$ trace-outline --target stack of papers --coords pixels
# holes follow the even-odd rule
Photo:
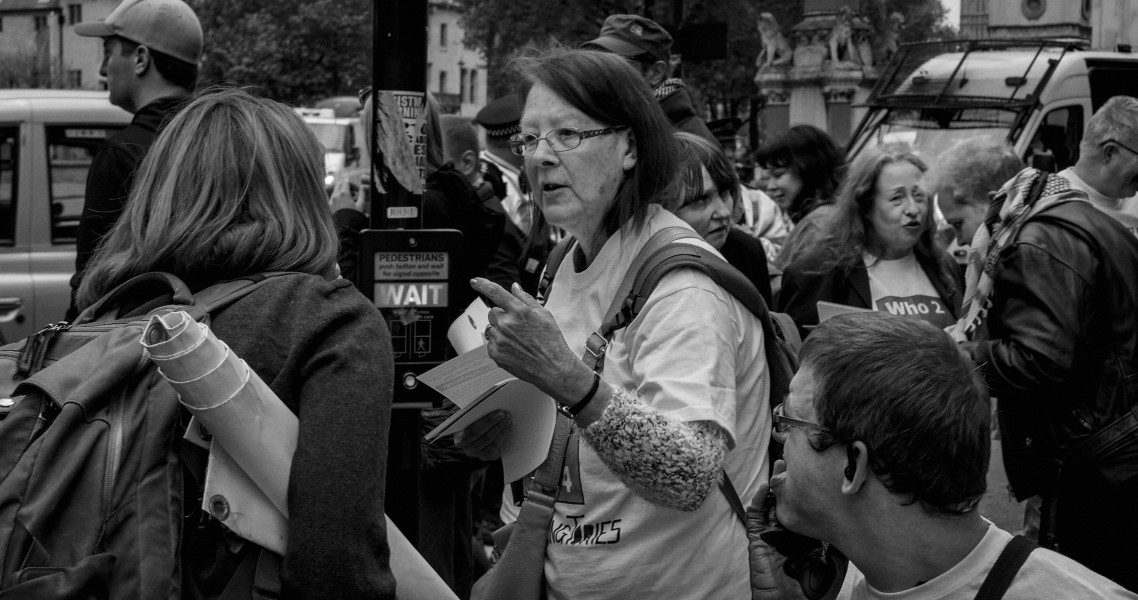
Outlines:
[[[532,385],[514,377],[496,365],[488,355],[485,346],[480,346],[418,376],[419,380],[434,389],[457,405],[461,409],[426,435],[425,440],[429,443],[462,430],[485,415],[496,410],[503,410],[511,414],[512,424],[501,448],[501,456],[505,481],[510,482],[520,479],[537,468],[545,459],[548,453],[556,420],[556,405],[553,399]]]

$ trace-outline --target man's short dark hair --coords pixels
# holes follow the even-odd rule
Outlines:
[[[814,409],[820,424],[832,432],[815,442],[817,451],[833,445],[862,441],[869,448],[869,464],[889,491],[909,496],[933,515],[961,515],[974,509],[986,490],[986,477],[990,454],[991,409],[986,385],[971,361],[944,331],[913,317],[893,316],[879,311],[839,315],[820,324],[805,341],[800,353],[803,368],[811,369],[815,379]]]
[[[196,86],[199,73],[199,66],[190,64],[153,49],[148,48],[156,69],[165,80],[174,85],[185,89],[192,92]],[[113,38],[118,41],[120,55],[124,56],[133,52],[140,44],[119,36]]]
[[[440,116],[440,122],[444,146],[453,158],[459,156],[468,151],[477,156],[480,150],[477,132],[469,118],[449,114]]]

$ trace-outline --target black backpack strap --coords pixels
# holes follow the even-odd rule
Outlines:
[[[234,280],[218,283],[199,292],[193,296],[192,305],[208,313],[213,313],[226,307],[258,289],[267,281],[274,278],[284,276],[301,276],[306,274],[295,272],[267,272],[244,276]]]
[[[585,362],[598,373],[602,372],[608,344],[614,332],[624,327],[633,320],[638,312],[630,314],[629,307],[630,300],[639,289],[636,282],[645,270],[651,270],[653,257],[663,248],[667,247],[675,241],[686,238],[702,239],[691,230],[680,227],[666,227],[653,234],[632,261],[616,291],[600,327],[587,338],[584,358]]]
[[[788,342],[783,327],[776,326],[774,319],[761,295],[749,279],[723,259],[703,247],[690,244],[671,244],[655,251],[646,263],[645,267],[635,282],[629,297],[625,325],[636,317],[661,279],[671,270],[682,267],[695,268],[705,273],[718,285],[726,290],[756,316],[763,330],[764,348],[770,374],[770,400],[772,408],[788,395],[790,382],[797,367],[793,345]]]
[[[1019,570],[1037,546],[1025,537],[1017,535],[1007,544],[992,567],[977,593],[975,600],[999,600],[1003,597],[1015,578]]]
[[[558,242],[550,252],[547,258],[545,266],[538,283],[537,294],[536,298],[543,304],[548,296],[552,281],[561,264],[572,248],[575,240],[572,236],[568,236]]]
[[[719,484],[719,488],[726,498],[733,511],[741,522],[744,528],[747,526],[746,515],[743,504],[736,490],[728,476],[726,470],[722,470],[722,478]]]
[[[194,303],[194,296],[184,282],[173,274],[162,272],[150,272],[135,276],[119,285],[82,311],[72,325],[79,325],[90,322],[112,310],[131,300],[156,298],[171,294],[171,303],[189,305]]]

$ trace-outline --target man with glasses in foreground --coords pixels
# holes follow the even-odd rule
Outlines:
[[[1000,529],[976,512],[985,490],[991,443],[989,397],[983,379],[946,333],[917,319],[872,312],[838,315],[818,326],[800,349],[801,366],[790,387],[787,402],[775,409],[774,434],[784,445],[784,458],[776,463],[771,481],[760,485],[755,499],[766,544],[756,551],[755,583],[773,597],[798,598],[803,590],[786,573],[831,573],[849,557],[848,571],[814,597],[856,599],[885,597],[950,600],[975,598],[990,573],[1004,572],[997,564],[1004,549],[1026,561],[1006,573],[1011,584],[1003,598],[1136,598],[1110,581],[1066,557],[1033,546]],[[784,529],[823,541],[826,560],[792,561],[788,570],[783,552],[794,554]]]

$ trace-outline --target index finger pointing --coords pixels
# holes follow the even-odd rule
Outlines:
[[[496,283],[483,278],[472,278],[471,285],[473,289],[486,297],[493,305],[501,308],[509,312],[519,310],[525,307],[525,304],[507,290]]]

